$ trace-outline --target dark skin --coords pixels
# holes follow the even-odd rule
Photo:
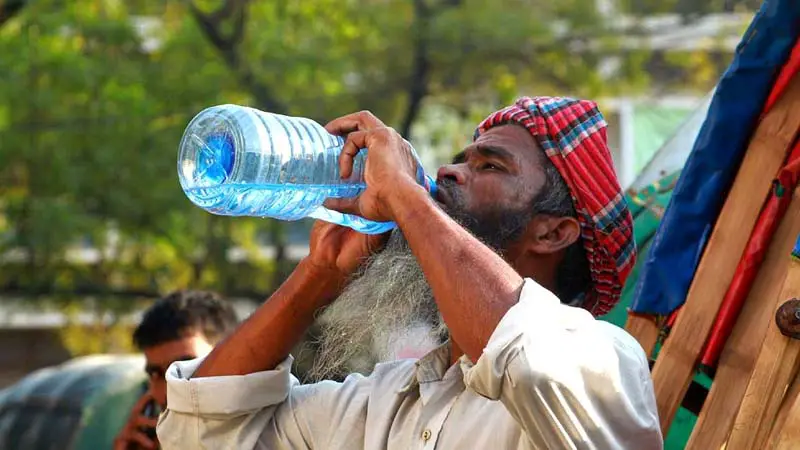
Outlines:
[[[167,367],[173,362],[193,359],[200,355],[208,353],[213,346],[201,332],[187,330],[186,334],[180,338],[156,344],[143,349],[146,361],[145,371],[148,376],[149,389],[137,402],[132,409],[127,423],[118,434],[114,442],[114,450],[143,449],[156,449],[159,445],[157,440],[147,435],[143,430],[155,430],[158,418],[144,415],[144,410],[149,401],[154,401],[162,409],[166,407],[167,397],[164,373]]]
[[[325,127],[329,132],[348,136],[340,161],[341,176],[349,177],[354,157],[362,147],[370,149],[365,170],[367,189],[356,199],[342,199],[325,203],[330,208],[379,221],[394,221],[402,230],[432,289],[435,300],[451,335],[453,364],[463,353],[476,362],[500,320],[518,300],[524,277],[530,277],[546,287],[554,286],[556,268],[563,257],[564,250],[579,238],[579,226],[575,218],[535,216],[527,225],[520,238],[506,249],[505,260],[483,244],[441,210],[436,202],[447,205],[453,200],[443,188],[436,201],[415,181],[416,163],[405,141],[394,131],[367,111],[337,118]],[[239,375],[273,369],[288,356],[289,352],[313,321],[315,312],[336,299],[346,282],[363,260],[383,245],[387,236],[367,236],[329,223],[317,223],[312,231],[310,253],[276,292],[225,341],[217,346],[198,368],[193,377]],[[485,211],[489,208],[521,209],[529,204],[545,183],[540,150],[530,133],[518,126],[502,126],[488,130],[449,165],[440,168],[437,179],[452,179],[462,193],[466,211]]]

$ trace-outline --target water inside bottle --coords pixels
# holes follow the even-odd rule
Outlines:
[[[211,188],[193,188],[185,191],[191,201],[212,213],[231,216],[246,216],[269,217],[289,221],[298,220],[309,217],[350,227],[362,233],[371,234],[383,233],[394,228],[395,224],[391,222],[374,222],[355,216],[332,211],[321,206],[325,199],[331,197],[332,187],[327,185],[290,185],[284,184],[260,185],[227,184]],[[364,190],[363,186],[350,186],[357,189]],[[346,198],[351,195],[338,195]]]
[[[361,186],[340,186],[337,190],[335,186],[316,184],[247,184],[231,183],[208,188],[192,188],[185,191],[193,203],[215,214],[234,216],[246,216],[271,217],[283,220],[297,220],[306,217],[328,198],[333,196],[348,197],[357,195],[365,188]],[[337,191],[347,190],[349,195],[342,195]]]
[[[234,170],[235,146],[232,135],[222,133],[209,135],[202,139],[195,135],[191,136],[198,148],[192,179],[194,187],[185,189],[185,193],[192,202],[212,213],[220,215],[270,217],[282,220],[297,220],[307,217],[311,217],[344,225],[365,233],[382,233],[395,227],[393,223],[379,223],[325,209],[321,204],[329,197],[355,197],[365,189],[365,183],[352,181],[359,179],[363,170],[363,157],[357,158],[354,176],[349,180],[338,183],[338,167],[335,155],[328,161],[319,161],[298,159],[285,162],[252,152],[243,152],[240,170],[249,171],[254,170],[269,178],[284,180],[278,183],[241,183],[231,178]],[[253,179],[256,173],[242,173],[240,177]],[[334,182],[315,183],[316,180],[331,180],[332,175]]]
[[[339,176],[338,157],[345,139],[327,133],[319,124],[308,119],[288,117],[232,105],[221,105],[204,110],[190,122],[181,144],[178,169],[180,181],[185,193],[193,203],[214,214],[233,216],[270,217],[282,220],[295,220],[310,217],[344,225],[368,234],[385,232],[396,226],[391,222],[379,223],[325,209],[322,205],[325,200],[333,197],[346,198],[358,196],[366,188],[363,180],[366,158],[366,149],[355,158],[352,176],[344,180]],[[420,164],[416,178],[433,194],[436,187],[434,181],[425,175]]]
[[[329,197],[354,197],[365,189],[365,184],[359,181],[363,177],[364,156],[356,157],[353,174],[348,180],[341,180],[338,170],[338,152],[292,152],[291,148],[264,153],[246,148],[239,152],[240,161],[234,161],[237,157],[235,138],[229,133],[222,132],[201,136],[193,134],[188,137],[196,149],[187,193],[195,204],[217,214],[240,216],[246,215],[267,216],[288,220],[307,215]],[[287,154],[292,154],[293,158],[286,160],[282,158]]]

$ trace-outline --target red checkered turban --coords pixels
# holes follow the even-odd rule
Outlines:
[[[595,102],[557,97],[524,97],[517,100],[514,104],[492,114],[478,126],[474,138],[495,126],[512,123],[520,124],[533,135],[569,188],[581,227],[582,242],[589,262],[592,285],[582,298],[582,306],[596,316],[607,313],[619,300],[623,285],[635,262],[636,250],[633,238],[633,222],[615,173],[606,135],[607,125]]]

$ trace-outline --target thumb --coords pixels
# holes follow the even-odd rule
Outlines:
[[[354,198],[329,198],[322,204],[325,208],[346,214],[361,215],[358,196]]]
[[[140,414],[147,404],[147,403],[153,399],[152,394],[150,390],[149,390],[140,397],[134,405],[132,409],[134,416]]]

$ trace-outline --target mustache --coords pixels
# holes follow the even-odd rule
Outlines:
[[[446,213],[461,226],[474,233],[474,230],[479,229],[479,220],[475,215],[467,213],[466,200],[463,191],[454,180],[446,178],[440,181],[437,186],[441,196],[441,208]]]
[[[440,196],[444,196],[446,202],[442,202],[443,204],[450,205],[450,204],[461,205],[464,203],[463,193],[456,182],[449,178],[445,178],[438,182],[437,187]]]
[[[497,205],[492,205],[480,211],[471,211],[463,188],[453,179],[443,179],[438,183],[438,188],[441,193],[441,208],[446,213],[457,223],[468,231],[485,245],[502,256],[504,250],[508,244],[518,238],[533,215],[533,209],[510,210]]]

